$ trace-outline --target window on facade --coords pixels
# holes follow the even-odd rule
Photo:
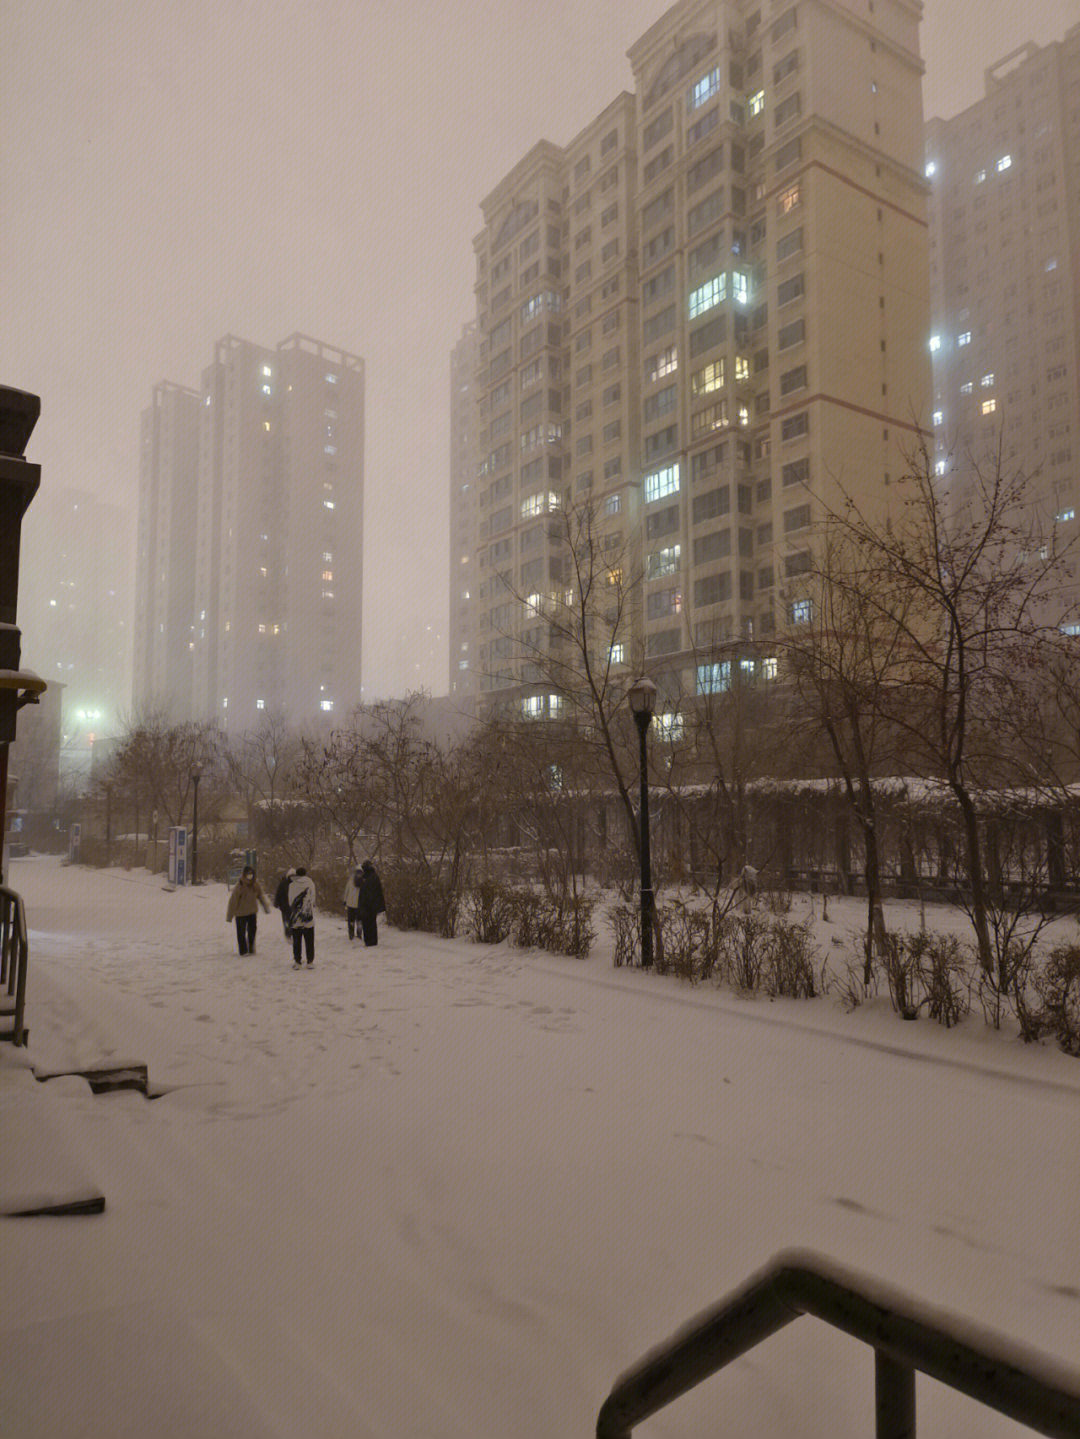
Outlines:
[[[791,302],[803,296],[805,286],[804,275],[801,273],[782,282],[777,288],[777,302],[780,307]]]
[[[807,387],[807,367],[802,365],[782,373],[780,379],[780,392],[783,397],[796,390]]]
[[[700,108],[719,92],[720,84],[720,72],[719,67],[714,67],[692,85],[688,93],[687,106],[689,110]]]
[[[696,397],[711,393],[723,387],[725,382],[724,373],[725,358],[721,357],[691,374],[691,392]]]
[[[646,503],[652,503],[678,491],[680,487],[680,468],[678,462],[661,468],[645,476],[644,481],[644,492]]]
[[[776,260],[781,262],[792,256],[801,252],[803,248],[803,231],[802,226],[777,240],[776,249]]]
[[[729,690],[731,681],[731,662],[727,660],[704,664],[699,664],[696,668],[696,692],[700,694],[721,693]]]
[[[811,512],[809,503],[784,512],[783,519],[784,534],[789,534],[800,529],[807,528],[811,522]]]
[[[809,421],[808,412],[804,411],[797,414],[787,417],[781,422],[781,437],[785,442],[807,435],[809,431]]]
[[[679,572],[681,557],[681,547],[678,543],[650,553],[647,558],[646,572],[648,580]]]
[[[692,291],[688,298],[688,316],[692,319],[721,303],[726,297],[727,273],[721,272]]]

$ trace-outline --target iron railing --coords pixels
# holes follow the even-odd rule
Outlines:
[[[596,1439],[629,1439],[635,1426],[801,1315],[810,1314],[873,1346],[875,1354],[876,1439],[915,1439],[915,1371],[919,1371],[1040,1433],[1060,1439],[1080,1439],[1080,1374],[958,1316],[936,1310],[887,1285],[804,1251],[785,1251],[718,1305],[702,1313],[620,1376],[597,1418]]]
[[[26,1045],[28,1033],[24,1021],[26,984],[28,961],[28,945],[24,906],[20,895],[7,887],[0,885],[0,992],[5,994],[2,1012],[4,1018],[11,1017],[12,1025],[10,1031],[0,1031],[0,1038],[11,1040],[17,1046]]]

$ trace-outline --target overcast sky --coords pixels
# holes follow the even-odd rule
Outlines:
[[[43,412],[28,454],[43,466],[42,490],[25,526],[24,573],[47,564],[47,492],[82,487],[132,508],[137,489],[138,417],[160,379],[195,386],[218,338],[230,332],[270,346],[297,330],[364,356],[367,363],[365,686],[368,696],[447,686],[443,642],[433,665],[424,654],[425,625],[446,633],[449,351],[472,313],[472,239],[480,227],[479,201],[537,139],[565,143],[623,89],[633,88],[626,49],[669,8],[664,0],[251,0],[6,0],[0,53],[0,135],[3,148],[0,314],[0,382],[41,394]],[[1080,1],[926,0],[922,37],[927,115],[949,115],[981,97],[985,67],[1028,40],[1054,40],[1080,18]],[[35,621],[19,607],[26,665],[45,668],[29,648]]]

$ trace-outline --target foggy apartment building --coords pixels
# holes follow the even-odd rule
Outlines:
[[[1040,48],[1030,43],[985,70],[985,97],[950,120],[933,119],[927,124],[926,173],[930,180],[934,469],[950,506],[965,508],[978,465],[991,474],[1000,439],[1005,476],[1029,475],[1035,518],[1048,537],[1055,524],[1065,539],[1073,538],[1080,510],[1080,25],[1075,24],[1062,41]]]
[[[635,84],[564,149],[541,141],[482,202],[484,228],[475,242],[481,353],[477,379],[481,457],[476,559],[479,684],[490,700],[538,717],[559,711],[533,651],[544,643],[543,617],[513,597],[565,595],[569,582],[563,513],[590,498],[614,570],[645,576],[614,660],[648,669],[666,697],[660,723],[677,724],[677,697],[723,690],[735,679],[772,679],[779,670],[770,637],[808,617],[797,579],[809,562],[811,527],[845,490],[871,515],[882,514],[930,409],[927,207],[918,33],[921,5],[912,0],[801,0],[794,5],[681,0],[629,52]]]
[[[163,552],[156,576],[180,565],[191,591],[170,615],[169,663],[151,675],[145,694],[152,703],[167,700],[169,716],[218,721],[228,733],[254,729],[264,715],[281,714],[298,725],[346,713],[360,699],[364,412],[364,361],[307,336],[294,335],[272,349],[229,335],[218,342],[197,396],[198,417],[191,529]],[[140,588],[139,605],[153,600]]]
[[[194,572],[200,396],[195,390],[164,381],[154,387],[151,403],[141,415],[139,497],[135,589],[133,685],[134,710],[138,719],[158,710],[177,721],[192,719]]]
[[[130,620],[131,540],[128,516],[122,508],[86,491],[70,489],[41,495],[28,513],[27,555],[35,558],[23,571],[20,609],[26,616],[25,650],[35,656],[35,669],[63,694],[63,737],[66,753],[81,753],[87,758],[96,739],[116,733],[126,717],[129,700],[132,632]]]
[[[461,335],[450,356],[450,510],[449,643],[450,661],[448,694],[461,700],[476,694],[475,633],[476,597],[472,594],[475,568],[473,548],[477,522],[478,413],[475,388],[479,340],[475,321],[464,326]]]

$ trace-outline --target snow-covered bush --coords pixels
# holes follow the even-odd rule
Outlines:
[[[1042,968],[1035,974],[1033,984],[1041,1002],[1039,1018],[1043,1030],[1051,1034],[1066,1053],[1080,1057],[1080,944],[1066,944],[1054,947]]]

